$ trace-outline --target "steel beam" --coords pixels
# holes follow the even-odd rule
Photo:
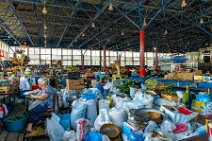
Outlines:
[[[70,26],[71,25],[67,26],[66,24],[66,26],[57,44],[57,46],[58,48],[64,36],[67,32]],[[69,18],[72,17],[73,17],[73,16],[76,12],[76,8],[79,4],[78,1],[77,1],[72,12],[69,17]]]
[[[4,24],[2,19],[0,19],[0,24],[3,29],[16,41],[20,46],[21,44],[18,40],[14,35],[10,29],[9,27],[8,29],[8,26]]]
[[[94,18],[92,18],[89,22],[81,31],[74,39],[75,40],[71,40],[73,41],[68,45],[67,49],[68,48],[72,47],[70,46],[73,45],[74,41],[75,41],[80,37],[82,33],[84,33],[86,29],[90,26],[92,22],[98,18],[101,14],[103,12],[105,12],[103,11],[107,8],[108,4],[107,4],[103,6],[100,12],[99,10],[95,15]]]
[[[140,27],[132,20],[125,14],[124,13],[123,11],[119,10],[119,8],[115,7],[117,11],[129,21],[131,22],[129,23],[132,23],[136,28],[140,30]]]
[[[13,13],[21,25],[23,30],[25,31],[25,33],[27,36],[29,40],[32,45],[33,47],[34,45],[34,44],[31,38],[28,33],[26,28],[23,23],[22,19],[18,16],[17,12],[14,7],[12,3],[12,0],[8,0],[10,7],[13,11]]]

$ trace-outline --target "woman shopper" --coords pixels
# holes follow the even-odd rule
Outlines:
[[[27,132],[31,132],[32,130],[33,124],[38,123],[40,121],[41,117],[42,114],[49,109],[53,107],[53,102],[54,96],[56,93],[56,91],[52,86],[48,85],[48,79],[46,78],[40,78],[38,81],[38,85],[41,89],[41,90],[38,94],[34,95],[31,92],[30,97],[33,101],[34,100],[32,104],[29,106],[28,111],[29,109],[28,118],[28,124],[26,130]]]

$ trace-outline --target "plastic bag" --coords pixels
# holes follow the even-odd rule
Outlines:
[[[165,136],[172,139],[175,139],[175,136],[173,132],[172,132],[175,128],[176,130],[176,128],[175,124],[168,120],[165,120],[161,125],[160,127],[161,131],[163,134]]]
[[[136,92],[136,91],[139,89],[135,88],[130,87],[130,96],[132,100],[135,96]]]
[[[86,119],[87,119],[90,121],[92,128],[94,124],[95,119],[96,121],[97,116],[97,112],[96,101],[94,100],[88,100],[84,102],[81,103],[83,103],[87,106]]]
[[[124,107],[123,106],[124,101],[125,102],[129,102],[130,100],[130,98],[128,97],[120,97],[116,95],[112,95],[111,99],[112,98],[113,99],[115,106],[115,107],[120,108]]]
[[[100,99],[99,102],[99,112],[100,114],[100,110],[103,109],[109,110],[111,108],[109,107],[110,101],[105,99]]]
[[[112,88],[112,82],[108,82],[104,85],[106,86],[103,86],[104,90],[108,90]]]
[[[68,90],[66,89],[61,89],[62,97],[62,104],[64,108],[65,108],[69,107],[69,103],[67,102],[67,98],[70,97],[70,94]]]
[[[102,109],[101,108],[100,113],[96,119],[94,123],[94,126],[97,131],[100,131],[100,129],[103,124],[112,123],[109,117],[108,112],[106,109]]]
[[[149,121],[148,124],[149,125],[145,128],[144,135],[145,136],[153,131],[155,131],[153,130],[157,128],[157,124],[153,121]]]
[[[77,141],[83,141],[85,137],[85,136],[90,130],[90,122],[88,120],[84,119],[80,119],[76,121],[77,125],[76,135],[77,139]]]
[[[124,135],[125,140],[134,141],[143,141],[144,140],[143,135],[143,131],[141,130],[139,130],[129,125],[128,123],[124,122],[122,127],[122,131],[125,136]]]
[[[50,140],[51,141],[61,141],[63,138],[63,136],[65,132],[64,128],[59,124],[59,119],[60,121],[59,117],[58,117],[54,114],[53,113],[51,119],[48,119],[47,117],[47,132],[49,136]]]
[[[101,98],[103,97],[102,94],[99,89],[95,88],[91,88],[87,89],[83,89],[82,92],[82,98],[87,100]]]
[[[155,100],[154,103],[156,105],[161,106],[159,105],[173,106],[177,106],[177,103],[176,102],[172,102],[162,98],[159,98]]]
[[[75,131],[71,130],[72,131],[65,131],[64,135],[63,136],[63,140],[61,141],[78,141],[76,139],[76,135]]]
[[[103,134],[102,134],[98,132],[96,132],[90,131],[85,137],[85,141],[102,141],[103,138]]]
[[[86,116],[86,105],[84,103],[80,102],[79,98],[78,100],[75,100],[72,104],[72,109],[70,119],[71,117],[71,127],[74,129],[78,128],[77,127],[76,123],[75,122],[80,119],[83,118],[87,117]]]

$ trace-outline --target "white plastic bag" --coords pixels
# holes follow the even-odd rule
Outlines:
[[[112,123],[108,114],[108,111],[105,109],[101,109],[99,114],[94,123],[94,126],[97,131],[100,131],[100,129],[103,124]]]
[[[65,134],[65,130],[59,123],[59,119],[60,121],[59,117],[57,117],[54,113],[51,118],[52,119],[48,119],[47,117],[47,132],[50,139],[50,141],[61,141],[63,138],[64,132]]]
[[[71,130],[72,131],[65,131],[64,135],[63,136],[63,140],[61,141],[78,141],[76,139],[76,135],[75,131]]]
[[[76,135],[77,139],[77,141],[83,141],[85,136],[90,130],[90,122],[86,119],[80,119],[76,121],[77,125]]]
[[[173,132],[172,132],[175,128],[176,130],[176,128],[175,124],[168,120],[165,120],[161,125],[160,127],[161,131],[165,137],[172,138],[170,139],[175,139],[175,136]]]
[[[70,94],[68,90],[67,89],[63,89],[61,90],[62,96],[62,104],[64,108],[65,108],[69,107],[69,103],[67,102],[67,98],[70,97]]]
[[[96,101],[91,99],[92,100],[88,100],[84,102],[81,103],[83,103],[87,106],[86,119],[87,119],[90,121],[92,128],[94,124],[95,119],[96,121],[97,115]]]
[[[78,99],[76,100],[72,103],[72,109],[70,119],[71,117],[71,127],[74,129],[76,129],[77,125],[76,126],[76,121],[82,118],[85,118],[86,116],[86,104],[85,104]]]

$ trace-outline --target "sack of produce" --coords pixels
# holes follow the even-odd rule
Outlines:
[[[76,129],[77,125],[76,126],[76,121],[79,119],[87,117],[86,116],[86,104],[85,104],[81,102],[79,101],[81,100],[75,100],[72,104],[72,109],[70,119],[71,117],[71,127],[74,129]]]

